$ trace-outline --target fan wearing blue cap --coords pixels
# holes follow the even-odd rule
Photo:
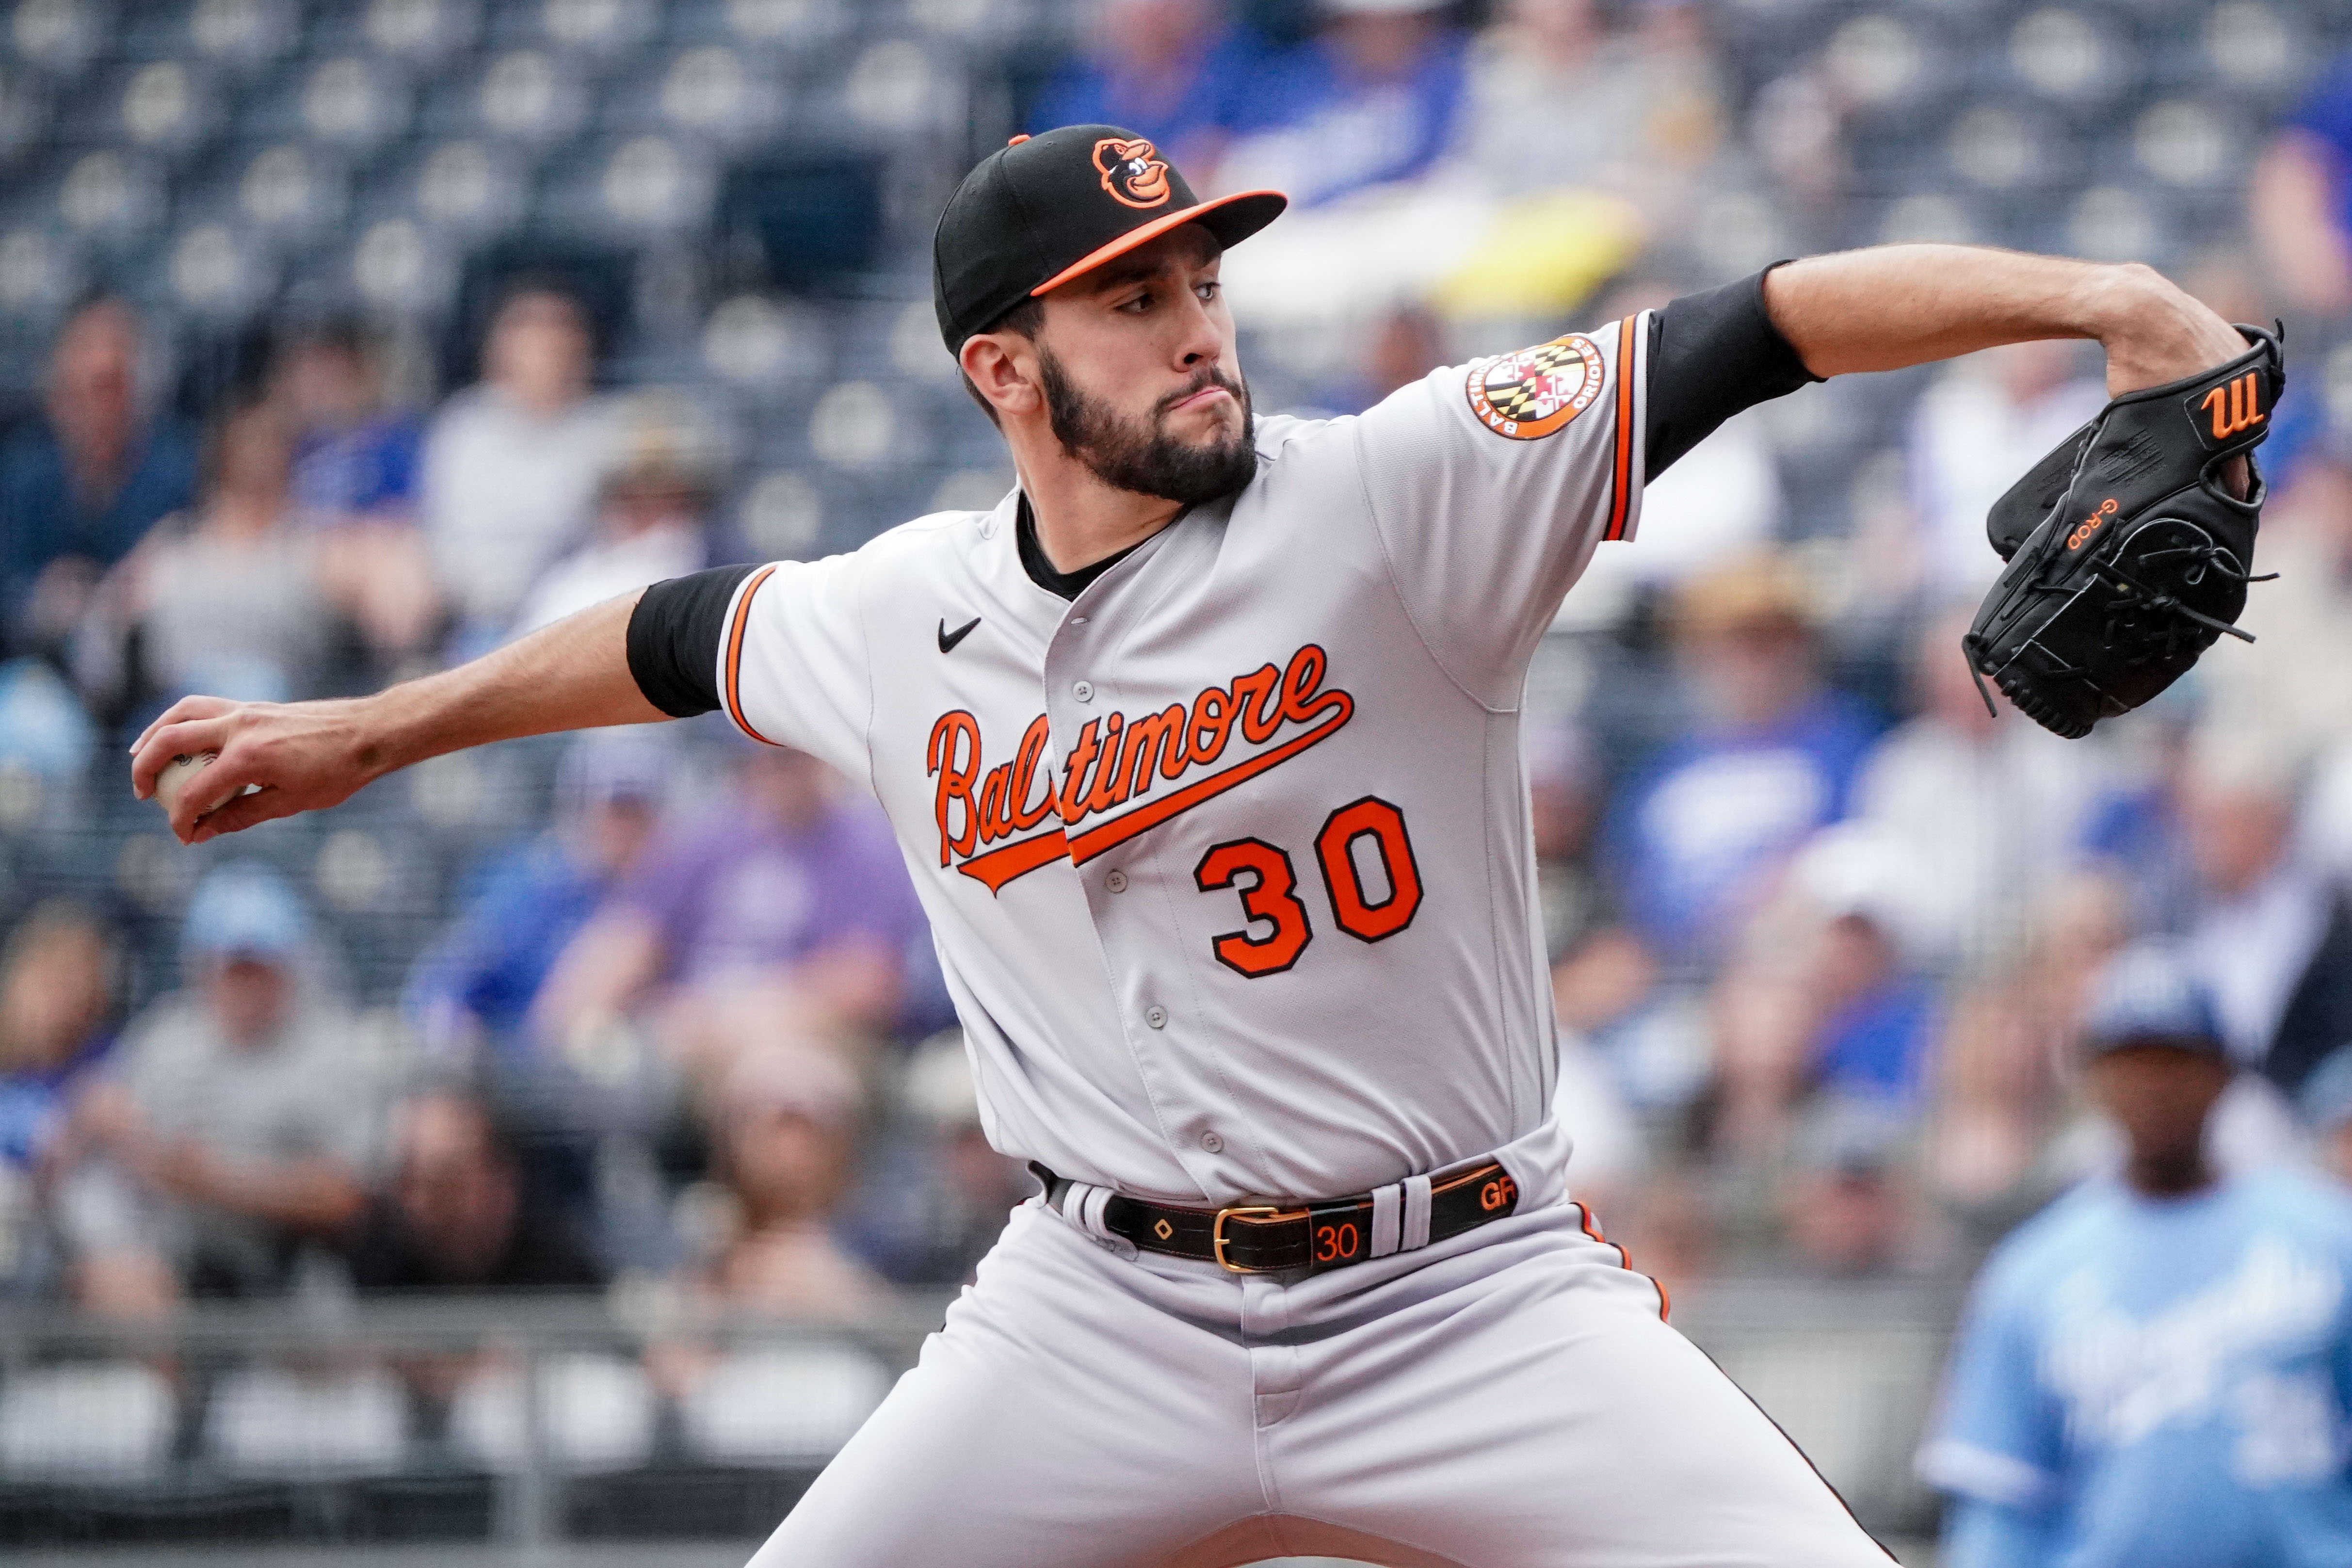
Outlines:
[[[1959,1335],[1936,1426],[1919,1458],[1922,1475],[1952,1496],[1941,1561],[1949,1568],[2034,1568],[2095,1563],[2170,1568],[2245,1563],[2305,1568],[2352,1562],[2352,1491],[2346,1467],[2352,1378],[2352,1201],[2332,1185],[2279,1167],[2223,1174],[2204,1152],[2206,1122],[2232,1075],[2210,994],[2175,952],[2149,945],[2126,951],[2097,977],[2081,1037],[2085,1089],[2122,1131],[2128,1152],[2121,1173],[2087,1181],[2009,1237],[1984,1268]]]
[[[678,757],[657,731],[624,728],[587,731],[572,742],[558,771],[553,820],[546,830],[503,849],[475,876],[472,898],[456,921],[415,963],[402,1003],[430,1053],[444,1060],[468,1061],[483,1052],[507,1066],[528,1064],[530,1043],[522,1026],[542,985],[565,949],[620,880],[638,864],[652,839]]]

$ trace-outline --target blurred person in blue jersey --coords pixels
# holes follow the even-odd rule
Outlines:
[[[418,960],[404,995],[404,1008],[433,1056],[454,1064],[474,1066],[486,1052],[494,1059],[511,1059],[529,1048],[521,1026],[556,961],[605,898],[637,864],[656,826],[677,758],[673,748],[652,732],[623,729],[585,732],[572,742],[558,769],[554,819],[546,829],[503,851],[478,872],[463,910],[443,936]]]
[[[173,421],[155,416],[142,384],[143,329],[136,314],[120,300],[103,297],[82,307],[68,320],[51,353],[43,418],[30,422],[0,449],[0,633],[10,647],[55,655],[80,618],[102,574],[130,553],[160,519],[190,506],[197,484],[197,447],[193,435]]]
[[[1679,963],[1712,962],[1771,894],[1787,860],[1818,830],[1846,816],[1858,770],[1876,734],[1872,716],[1857,701],[1822,683],[1811,589],[1790,559],[1759,552],[1726,562],[1691,578],[1675,595],[1671,618],[1676,659],[1695,710],[1660,753],[1628,784],[1612,810],[1609,858],[1632,924],[1661,957]]]
[[[1066,124],[1101,123],[1127,127],[1187,167],[1213,167],[1228,137],[1264,116],[1251,106],[1250,80],[1267,52],[1255,34],[1233,23],[1222,0],[1098,0],[1091,8],[1085,51],[1064,64],[1034,101],[1027,120],[1033,133]]]
[[[2084,1079],[2092,1098],[2121,1130],[2126,1152],[2119,1173],[2089,1180],[2014,1234],[1992,1256],[1976,1287],[1920,1472],[1955,1499],[1943,1542],[1945,1568],[2221,1568],[2226,1565],[2307,1568],[2352,1563],[2352,1479],[2347,1479],[2347,1407],[2352,1407],[2352,1199],[2329,1184],[2275,1167],[2225,1175],[2208,1158],[2207,1121],[2233,1073],[2212,1000],[2176,951],[2147,945],[2125,950],[2098,978],[2084,1034]]]
[[[385,670],[396,671],[416,658],[438,625],[442,608],[417,517],[417,493],[424,432],[420,418],[388,397],[382,344],[355,319],[330,318],[303,323],[288,335],[272,364],[270,400],[280,411],[291,439],[290,493],[305,521],[319,533],[327,571],[343,584],[358,628]]]

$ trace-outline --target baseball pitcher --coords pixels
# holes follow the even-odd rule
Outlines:
[[[759,1568],[1224,1564],[1315,1552],[1419,1568],[1749,1563],[1827,1568],[1888,1561],[1771,1422],[1664,1321],[1667,1305],[1567,1193],[1519,729],[1528,661],[1593,550],[1635,537],[1644,484],[1737,410],[1830,374],[1895,368],[2027,338],[2091,338],[2105,347],[2111,389],[2181,416],[2139,446],[2185,454],[2204,510],[2168,525],[2162,564],[2242,582],[2259,488],[2244,453],[2276,393],[2263,345],[2249,340],[2151,271],[1952,247],[1899,247],[1806,259],[1599,328],[1431,374],[1354,419],[1254,418],[1219,260],[1283,210],[1272,191],[1201,200],[1147,139],[1093,124],[1017,140],[971,172],[937,226],[933,279],[944,342],[1013,453],[1018,486],[992,510],[919,518],[841,557],[713,570],[611,601],[468,665],[355,700],[284,706],[185,699],[140,738],[132,776],[142,797],[175,756],[219,753],[171,803],[173,831],[190,843],[340,801],[373,778],[440,752],[518,735],[721,710],[750,737],[816,754],[876,793],[894,824],[964,1024],[990,1139],[1041,1179],[919,1360],[760,1552]],[[2084,482],[2059,486],[2014,557],[2033,566],[1969,655],[2007,686],[2091,676],[2047,668],[2034,628],[2062,620],[2075,650],[2102,644],[2067,549]],[[2224,386],[2222,437],[2190,424],[2208,382]],[[2215,633],[2158,607],[2141,618],[2176,643]],[[2134,489],[2092,531],[2122,531],[2158,501]],[[2118,444],[2086,431],[2063,479]]]

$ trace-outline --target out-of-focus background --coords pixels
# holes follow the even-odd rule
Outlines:
[[[1910,1466],[1963,1288],[1990,1245],[2115,1149],[2080,1106],[2068,1051],[2084,974],[2131,935],[2178,935],[2216,993],[2242,1077],[2216,1131],[2224,1162],[2333,1164],[2334,1131],[2300,1123],[2294,1092],[2352,1025],[2352,366],[2346,162],[2352,154],[2352,5],[2345,0],[16,0],[0,20],[0,1544],[16,1559],[494,1560],[561,1543],[570,1561],[735,1562],[874,1405],[1031,1183],[982,1141],[960,1042],[906,874],[871,806],[839,779],[698,722],[458,754],[381,782],[341,808],[184,850],[129,792],[122,745],[173,696],[329,697],[443,666],[614,594],[718,562],[838,552],[924,510],[993,505],[1011,471],[940,343],[928,295],[930,226],[961,172],[1014,132],[1099,119],[1148,134],[1203,189],[1278,184],[1295,206],[1226,269],[1258,409],[1350,413],[1433,366],[1589,327],[1796,253],[1897,239],[1965,239],[2158,265],[2234,320],[2288,319],[2294,378],[2263,459],[2273,487],[2248,627],[2149,710],[2068,744],[1979,702],[1956,639],[1997,563],[1981,534],[1987,504],[2103,400],[2095,349],[2041,344],[1813,388],[1733,420],[1651,489],[1638,544],[1604,546],[1537,662],[1528,747],[1576,1187],[1715,1352],[1890,1540],[1930,1539],[1938,1507]]]

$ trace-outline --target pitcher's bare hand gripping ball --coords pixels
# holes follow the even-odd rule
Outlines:
[[[195,775],[217,759],[217,752],[207,752],[200,753],[182,753],[173,758],[155,776],[152,799],[169,816],[182,791],[187,787]]]
[[[2099,720],[2126,713],[2166,689],[2223,633],[2252,641],[2233,625],[2244,605],[2264,488],[2250,454],[2264,438],[2284,378],[2279,335],[2242,325],[2246,352],[2200,374],[2125,394],[2033,468],[1991,510],[1987,529],[1995,549],[2011,563],[1987,597],[1963,643],[1973,669],[1993,680],[2021,710],[2060,736],[2080,738]],[[2238,459],[2243,461],[2242,490],[2228,482]]]
[[[352,765],[352,747],[335,743],[338,733],[350,731],[356,701],[295,704],[240,703],[208,696],[183,699],[151,725],[133,747],[133,792],[160,805],[182,843],[195,843],[293,813],[338,804],[373,775]]]

